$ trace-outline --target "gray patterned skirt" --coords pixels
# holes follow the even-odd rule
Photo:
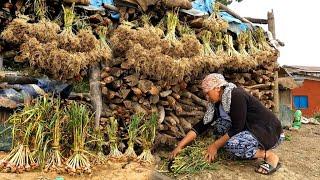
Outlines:
[[[224,149],[232,155],[236,156],[237,158],[244,159],[253,159],[253,158],[260,146],[261,148],[259,141],[255,138],[253,134],[248,131],[243,131],[231,137],[226,143],[224,147]],[[217,136],[221,136],[227,133],[231,126],[231,121],[218,118],[214,123],[213,125],[214,129],[214,135]],[[282,140],[281,138],[280,138],[278,143],[274,146],[274,148],[280,144]]]

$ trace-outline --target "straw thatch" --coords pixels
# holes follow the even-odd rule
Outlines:
[[[299,86],[296,82],[292,77],[280,77],[282,78],[278,78],[279,84],[282,88],[291,89],[293,89],[299,87]]]

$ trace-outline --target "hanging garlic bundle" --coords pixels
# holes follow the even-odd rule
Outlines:
[[[210,31],[214,33],[217,32],[222,31],[226,31],[228,27],[228,23],[226,21],[222,20],[219,14],[220,10],[219,4],[217,3],[213,3],[212,6],[213,11],[211,15],[206,19],[203,22],[203,26],[207,28]]]
[[[232,36],[230,35],[225,35],[224,41],[226,46],[227,55],[231,57],[238,57],[240,56],[239,52],[236,51],[234,47],[233,40]]]
[[[219,55],[224,55],[225,53],[224,49],[223,44],[224,41],[223,36],[221,32],[217,32],[215,36],[216,48],[216,54]]]
[[[169,41],[171,43],[175,43],[177,41],[176,34],[175,35],[176,31],[176,28],[178,24],[179,20],[177,15],[176,14],[172,12],[168,12],[167,15],[167,33],[165,37],[165,39]]]
[[[99,28],[98,26],[98,31],[97,31],[99,36],[100,48],[100,52],[101,60],[102,62],[106,62],[107,65],[110,59],[111,61],[112,55],[112,51],[107,41],[106,35],[108,31],[107,27],[100,26]]]
[[[35,14],[40,20],[44,20],[46,15],[47,9],[45,2],[46,3],[44,0],[34,0],[34,10]]]
[[[239,52],[241,56],[245,62],[245,64],[246,64],[250,67],[256,66],[258,64],[256,60],[251,56],[250,55],[246,50],[246,48],[249,36],[247,32],[241,32],[238,36],[238,38],[237,39]]]
[[[245,48],[246,48],[246,44],[248,36],[246,32],[242,32],[238,35],[237,40],[239,52],[242,56],[246,57],[249,56],[249,55]]]
[[[202,35],[201,34],[201,39],[203,43],[203,52],[204,56],[214,56],[215,54],[211,47],[211,39],[212,33],[209,31],[204,31]]]
[[[257,45],[258,49],[265,51],[270,51],[271,49],[270,45],[267,42],[266,38],[264,34],[264,30],[260,27],[258,27],[255,31],[255,36],[257,39]]]
[[[250,30],[246,33],[248,34],[247,43],[248,52],[250,55],[254,55],[256,54],[260,51],[255,45],[254,40],[254,36],[253,38],[252,33]]]
[[[201,39],[203,43],[203,56],[205,56],[206,68],[207,69],[210,71],[214,71],[218,62],[217,63],[217,58],[214,57],[216,57],[214,52],[211,47],[211,37],[212,33],[210,31],[206,31],[206,30],[202,32]]]

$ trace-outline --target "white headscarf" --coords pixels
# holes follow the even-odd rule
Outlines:
[[[222,96],[222,101],[221,99],[222,106],[225,112],[229,113],[230,112],[231,100],[231,94],[233,89],[236,88],[236,85],[232,83],[228,83],[224,78],[223,75],[215,73],[212,73],[205,77],[203,81],[202,82],[202,88],[204,92],[204,93],[208,93],[211,90],[217,87],[225,87]],[[204,124],[208,124],[208,123],[212,122],[214,115],[215,107],[214,109],[215,105],[214,103],[209,103],[207,109],[207,110],[203,119]]]

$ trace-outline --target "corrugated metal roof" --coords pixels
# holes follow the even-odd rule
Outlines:
[[[295,72],[295,71],[304,72],[319,72],[320,74],[320,67],[312,66],[294,66],[296,65],[290,66],[284,65],[283,68],[287,69],[287,70]]]

